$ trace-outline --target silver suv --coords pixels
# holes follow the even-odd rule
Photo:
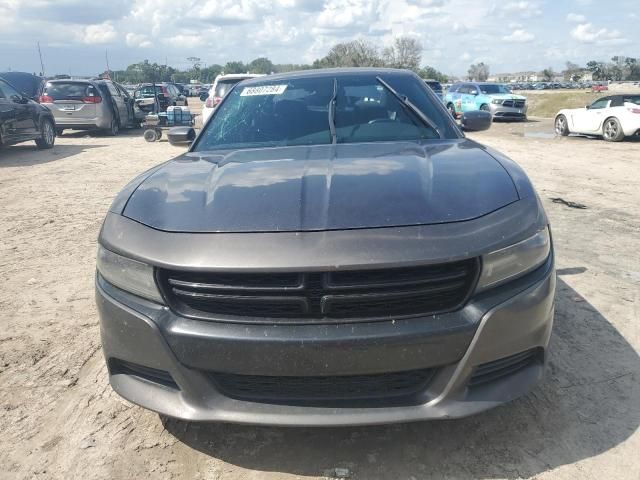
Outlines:
[[[58,136],[65,129],[78,129],[82,130],[97,129],[105,130],[109,135],[117,135],[120,128],[129,126],[135,121],[133,100],[125,89],[116,83],[108,80],[74,80],[66,79],[48,81],[39,102],[48,107],[54,115]]]

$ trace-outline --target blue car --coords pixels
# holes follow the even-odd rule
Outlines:
[[[526,120],[527,108],[526,97],[519,95],[512,94],[510,89],[503,85],[492,83],[465,82],[453,84],[449,89],[445,97],[445,104],[455,119],[469,111],[481,110],[491,112],[494,118]]]

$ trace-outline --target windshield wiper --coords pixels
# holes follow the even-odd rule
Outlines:
[[[334,83],[333,94],[331,99],[329,103],[328,117],[331,137],[332,139],[332,144],[337,144],[337,134],[335,124],[336,99],[337,97],[337,79],[334,78]]]
[[[434,130],[437,134],[439,138],[443,138],[442,134],[436,124],[426,115],[414,104],[410,101],[406,95],[401,95],[379,76],[377,76],[376,79],[381,85],[395,97],[397,98],[406,109],[410,111],[421,120],[422,123],[427,126]]]

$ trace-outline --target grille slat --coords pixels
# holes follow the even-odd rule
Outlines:
[[[210,372],[210,377],[221,392],[228,396],[239,400],[295,404],[305,404],[321,402],[326,406],[326,402],[345,402],[357,400],[376,401],[390,401],[403,399],[409,403],[411,398],[425,391],[435,372],[433,368],[413,371],[341,376],[320,376],[298,377],[244,375]]]
[[[539,360],[542,354],[538,348],[529,350],[501,359],[483,364],[476,368],[469,382],[469,386],[473,387],[491,382],[498,379],[512,374],[525,368]]]
[[[400,316],[430,315],[460,308],[469,295],[477,277],[479,266],[476,258],[445,264],[403,268],[322,272],[297,272],[285,274],[196,272],[158,270],[158,282],[172,309],[185,316],[248,323],[265,323],[271,320],[287,322],[326,320],[332,322],[340,320],[390,318]]]

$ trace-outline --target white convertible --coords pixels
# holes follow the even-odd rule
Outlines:
[[[590,105],[582,108],[561,110],[555,117],[555,132],[559,135],[566,136],[572,133],[601,136],[607,141],[617,142],[622,140],[627,136],[640,135],[640,94],[620,94],[603,97],[595,101]]]

